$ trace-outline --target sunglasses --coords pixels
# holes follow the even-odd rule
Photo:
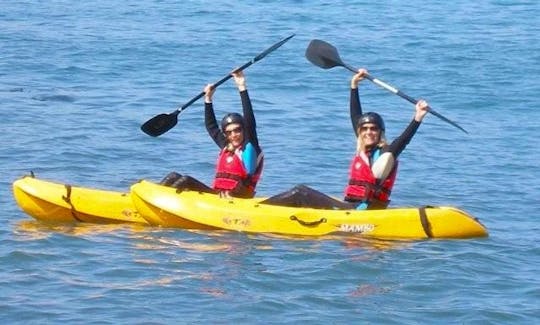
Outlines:
[[[377,131],[381,130],[378,127],[374,126],[361,126],[360,129],[360,131],[368,131],[368,130],[377,132]]]
[[[242,131],[242,127],[238,127],[234,128],[230,130],[225,130],[224,133],[228,136],[229,136],[234,133],[237,134],[241,133]]]

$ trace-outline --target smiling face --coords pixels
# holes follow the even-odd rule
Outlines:
[[[224,131],[224,133],[226,137],[228,142],[232,144],[235,148],[239,147],[243,144],[244,140],[244,136],[243,129],[242,125],[238,123],[232,123],[228,125],[227,125]]]
[[[379,127],[374,123],[363,123],[359,128],[359,136],[363,143],[364,147],[370,149],[376,146],[379,142],[381,138],[381,131]]]

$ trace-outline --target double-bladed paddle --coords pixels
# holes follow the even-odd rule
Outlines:
[[[179,108],[173,112],[168,114],[164,113],[155,116],[146,122],[141,126],[141,130],[145,133],[151,136],[156,137],[165,133],[175,126],[178,121],[178,115],[197,100],[204,96],[205,92],[203,91]],[[241,71],[245,69],[266,56],[281,46],[290,39],[296,35],[293,34],[276,43],[250,60],[246,63],[235,70],[236,71]],[[232,74],[227,74],[225,77],[213,84],[214,89],[231,78]]]
[[[305,55],[308,60],[315,65],[324,69],[329,69],[337,66],[341,66],[356,74],[359,71],[342,61],[336,48],[325,41],[313,39],[307,47]],[[407,95],[398,89],[380,80],[369,75],[364,77],[381,87],[401,97],[414,104],[415,104],[419,101]],[[468,134],[466,130],[453,121],[447,118],[430,108],[428,112]]]

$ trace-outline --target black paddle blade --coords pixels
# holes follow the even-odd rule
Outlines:
[[[450,124],[464,132],[464,133],[469,134],[466,130],[455,122],[438,113],[431,109],[428,112],[446,122]]]
[[[141,127],[142,131],[150,136],[157,137],[163,134],[172,128],[177,124],[178,120],[178,111],[168,114],[161,114],[157,115],[143,124]]]
[[[315,65],[324,69],[328,69],[332,68],[336,66],[344,66],[336,48],[330,44],[322,40],[314,39],[309,44],[306,50],[305,56],[309,61]]]

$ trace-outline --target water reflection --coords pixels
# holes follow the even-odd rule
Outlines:
[[[17,222],[14,232],[17,237],[23,240],[34,240],[46,238],[54,234],[61,234],[71,236],[96,235],[116,233],[120,231],[141,232],[145,231],[147,227],[143,225],[133,224],[101,224],[79,223],[47,223],[31,220]]]
[[[25,220],[17,223],[13,233],[23,240],[34,240],[46,238],[54,234],[73,236],[112,234],[116,232],[129,233],[128,237],[137,240],[134,245],[137,249],[156,250],[174,247],[189,251],[208,252],[227,252],[235,254],[245,250],[246,244],[256,250],[270,250],[274,249],[273,243],[280,243],[284,241],[288,243],[301,242],[314,244],[308,248],[317,251],[323,249],[322,244],[329,242],[341,243],[346,249],[363,249],[373,251],[382,251],[409,248],[415,241],[401,240],[388,240],[346,235],[330,235],[314,237],[310,236],[298,236],[275,234],[255,234],[236,232],[224,230],[201,230],[177,229],[153,227],[136,224],[101,224],[79,223],[46,223],[34,220]],[[178,238],[179,233],[187,233],[191,236]],[[194,240],[194,237],[205,238],[206,240]],[[301,249],[308,249],[304,244]]]
[[[353,237],[342,237],[342,242],[344,246],[349,249],[358,249],[358,248],[375,251],[398,250],[409,248],[416,241],[408,240],[394,240],[396,239],[389,240],[373,238]]]

